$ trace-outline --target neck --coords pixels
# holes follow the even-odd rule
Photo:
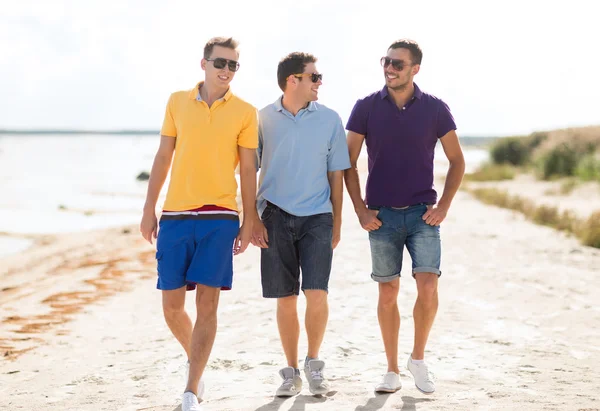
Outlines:
[[[289,112],[295,116],[302,109],[308,106],[310,102],[300,98],[284,93],[282,100],[282,104],[285,109]]]
[[[388,87],[388,92],[390,96],[398,107],[403,107],[413,97],[415,89],[412,81],[405,85],[395,89]]]
[[[229,89],[228,87],[226,88],[211,86],[211,84],[205,82],[200,85],[200,94],[203,100],[210,106],[217,100],[223,98]]]

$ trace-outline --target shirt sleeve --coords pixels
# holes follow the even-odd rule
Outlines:
[[[352,131],[362,135],[366,136],[367,132],[367,127],[368,111],[364,100],[358,100],[355,104],[353,108],[347,123],[346,128],[348,131]]]
[[[328,172],[334,171],[343,170],[350,168],[350,162],[346,136],[341,118],[338,117],[337,123],[336,123],[333,134],[328,155]]]
[[[251,149],[256,149],[258,145],[258,115],[257,110],[253,107],[252,109],[246,117],[244,122],[243,127],[238,137],[238,146],[239,146]]]
[[[438,113],[437,124],[437,137],[440,138],[444,136],[452,130],[456,130],[456,125],[452,114],[451,113],[450,109],[446,103],[440,100],[440,105]]]
[[[163,122],[160,135],[172,137],[177,137],[177,131],[173,115],[174,110],[173,106],[174,102],[174,97],[172,93],[168,101]]]

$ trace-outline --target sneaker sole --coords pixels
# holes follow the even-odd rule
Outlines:
[[[321,396],[326,394],[330,392],[330,390],[313,390],[309,388],[310,393],[316,396]]]
[[[433,394],[435,391],[436,390],[429,392],[425,391],[421,389],[415,384],[415,386],[417,389],[419,391],[424,394],[429,395]]]
[[[378,389],[373,390],[377,393],[394,393],[400,390],[401,390],[402,387],[400,387],[396,389],[383,389],[385,388],[379,389]]]
[[[276,397],[282,398],[286,398],[293,397],[299,394],[299,392],[297,393],[291,394],[287,393],[283,394],[284,393],[276,393]]]

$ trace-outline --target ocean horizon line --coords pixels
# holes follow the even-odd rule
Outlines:
[[[0,135],[76,135],[133,135],[156,136],[160,135],[160,130],[144,129],[106,129],[102,130],[98,129],[61,129],[41,128],[39,129],[0,129]],[[469,135],[460,137],[461,140],[466,140],[471,143],[478,141],[487,142],[499,138],[498,136],[488,135]]]

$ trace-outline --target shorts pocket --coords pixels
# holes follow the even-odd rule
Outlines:
[[[272,216],[275,211],[275,207],[271,206],[272,205],[267,205],[267,206],[264,210],[261,216],[261,220],[264,221],[268,219]]]

